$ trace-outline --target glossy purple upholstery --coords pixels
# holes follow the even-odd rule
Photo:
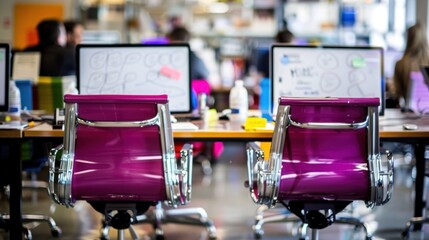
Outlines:
[[[290,125],[287,129],[283,152],[281,175],[278,199],[283,200],[335,200],[339,201],[368,200],[370,186],[368,168],[367,136],[368,128],[352,129],[308,129]],[[324,99],[318,100],[281,98],[280,105],[290,105],[290,117],[293,121],[301,123],[315,122],[320,123],[357,123],[366,121],[369,106],[378,106],[380,101],[376,98],[332,99]]]
[[[123,201],[157,201],[166,199],[166,194],[159,127],[156,125],[144,127],[94,127],[78,124],[76,130],[75,151],[72,182],[72,200]],[[92,121],[140,121],[150,119],[156,116],[158,103],[164,104],[168,101],[166,95],[150,96],[119,95],[97,96],[66,95],[64,101],[69,104],[76,103],[79,118]]]

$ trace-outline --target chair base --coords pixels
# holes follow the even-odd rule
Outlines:
[[[309,225],[303,222],[299,217],[292,213],[289,214],[285,213],[281,213],[265,217],[264,216],[264,212],[271,209],[265,206],[258,207],[255,223],[252,227],[253,229],[255,239],[261,239],[264,233],[263,225],[270,223],[286,223],[290,222],[293,223],[297,223],[302,222],[298,230],[297,235],[299,240],[304,240],[308,239],[308,231]],[[336,216],[335,220],[331,223],[336,224],[345,224],[354,226],[357,229],[362,228],[365,234],[365,239],[368,240],[372,239],[372,237],[369,233],[366,224],[357,218],[353,217],[343,216]],[[318,233],[319,229],[311,228],[311,240],[318,240]],[[429,219],[427,219],[428,224],[429,223]]]
[[[53,237],[60,237],[62,233],[62,230],[58,227],[53,219],[53,218],[44,215],[40,215],[29,214],[25,215],[22,215],[22,220],[24,224],[26,223],[43,222],[47,222],[51,230],[51,233]],[[10,215],[6,214],[1,214],[0,217],[0,227],[5,229],[9,229],[10,225]],[[24,234],[24,239],[30,240],[32,239],[32,235],[31,231],[27,228],[23,226],[22,228],[23,236]]]
[[[216,229],[212,221],[208,219],[208,216],[206,212],[203,208],[192,208],[170,209],[165,210],[162,206],[162,202],[159,202],[154,209],[145,214],[136,216],[136,221],[130,224],[143,224],[147,223],[152,225],[154,227],[156,239],[164,239],[164,232],[162,228],[162,224],[172,223],[206,227],[209,234],[209,239],[216,239]],[[109,225],[106,221],[101,232],[101,239],[108,239]],[[136,240],[139,239],[135,231],[131,225],[129,229],[132,237]]]
[[[0,228],[5,230],[8,231],[10,230],[10,220],[9,215],[0,214]],[[27,228],[23,226],[22,229],[22,233],[24,237],[25,240],[32,240],[32,235],[31,231]]]
[[[200,164],[201,166],[202,171],[205,177],[206,176],[211,176],[213,172],[212,163],[212,162],[210,159],[210,158],[203,154],[200,155],[199,155],[195,158],[195,162]]]
[[[407,222],[405,230],[402,232],[402,236],[404,239],[408,239],[411,231],[418,230],[421,228],[421,224],[424,224],[429,223],[429,218],[425,217],[412,217],[409,222]],[[417,227],[419,229],[414,229]]]
[[[264,217],[264,213],[269,209],[267,206],[263,205],[257,209],[257,213],[255,219],[255,223],[252,227],[255,239],[261,239],[264,234],[263,225],[271,223],[299,223],[303,221],[294,214],[280,213]],[[307,225],[305,224],[301,224],[301,226],[298,231],[299,240],[300,239],[305,239],[307,227]]]
[[[46,222],[49,226],[51,231],[51,235],[54,237],[60,237],[62,233],[62,231],[56,224],[55,220],[51,217],[44,215],[29,214],[25,214],[23,215],[22,216],[22,220],[24,224],[27,223],[37,223],[35,222],[42,223]],[[9,215],[5,214],[0,217],[9,221],[10,217]]]
[[[368,231],[367,225],[359,219],[354,217],[338,217],[338,215],[334,223],[335,224],[344,224],[351,225],[355,226],[356,229],[362,228],[365,234],[365,239],[367,240],[371,240],[372,238],[372,236]]]
[[[354,218],[350,218],[351,222],[334,222],[336,223],[345,224],[349,224],[354,225],[357,227],[364,227],[366,235],[365,238],[365,240],[371,240],[372,238],[372,236],[368,235],[366,228],[363,223],[361,223],[357,224],[360,226],[355,225],[356,222],[361,222],[358,219]],[[319,240],[319,229],[311,229],[311,240]],[[305,240],[308,238],[301,238],[298,240]]]

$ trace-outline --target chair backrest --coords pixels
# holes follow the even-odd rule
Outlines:
[[[367,163],[369,154],[367,145],[369,141],[376,140],[378,145],[378,139],[371,139],[367,126],[368,106],[378,106],[378,102],[373,102],[362,99],[353,103],[338,100],[308,101],[281,99],[281,106],[289,106],[289,125],[285,137],[282,158],[282,165],[281,176],[296,176],[293,178],[284,178],[280,181],[279,198],[293,200],[320,200],[324,199],[347,200],[369,200],[369,179]],[[308,126],[309,123],[324,126],[327,122],[333,125],[322,128]],[[337,123],[355,125],[357,127],[343,128]],[[378,133],[378,127],[373,124],[372,129]]]
[[[58,178],[58,186],[52,188],[57,191],[56,197],[61,204],[72,205],[76,200],[99,201],[157,201],[168,200],[173,206],[186,203],[191,197],[187,195],[191,182],[185,179],[192,174],[187,172],[190,162],[182,163],[187,166],[177,166],[174,149],[167,95],[65,95],[65,120],[64,147],[61,159],[63,163],[50,168],[55,170],[59,177],[52,176],[54,183]]]
[[[378,98],[280,98],[273,138],[268,162],[263,160],[249,168],[255,172],[260,172],[260,175],[250,172],[249,178],[257,177],[259,179],[249,179],[253,184],[260,183],[251,190],[252,197],[255,202],[272,206],[279,200],[284,201],[294,200],[305,201],[345,201],[362,200],[366,201],[368,206],[380,205],[387,201],[390,196],[393,179],[389,179],[388,191],[384,189],[382,177],[384,173],[381,168],[379,149],[378,116],[378,107],[380,102]]]

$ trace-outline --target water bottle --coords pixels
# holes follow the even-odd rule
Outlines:
[[[230,92],[229,101],[231,112],[229,116],[230,121],[233,122],[244,123],[246,120],[248,112],[248,95],[247,90],[244,86],[244,84],[242,80],[236,80],[235,83],[234,87],[232,88]]]
[[[14,121],[14,120],[20,120],[21,110],[21,100],[20,91],[18,87],[16,86],[15,81],[11,80],[9,84],[9,110],[7,115]]]
[[[201,117],[205,115],[205,113],[207,106],[207,95],[204,93],[200,93],[198,96],[198,108],[199,114]]]

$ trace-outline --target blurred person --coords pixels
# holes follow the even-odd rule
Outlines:
[[[264,49],[263,51],[259,50],[256,59],[256,73],[254,77],[255,84],[253,86],[253,92],[255,93],[254,98],[254,102],[252,107],[262,110],[268,107],[270,99],[268,94],[264,94],[263,91],[267,92],[271,88],[269,79],[270,75],[270,49]],[[287,28],[278,31],[274,38],[274,43],[292,43],[294,40],[294,34]],[[263,116],[269,119],[267,115],[263,113]]]
[[[75,71],[76,67],[76,46],[82,42],[83,35],[84,29],[83,24],[77,21],[73,20],[67,20],[69,21],[64,21],[64,24],[66,32],[66,36],[67,42],[65,47],[70,52],[67,54],[72,56],[73,60],[70,64],[69,68]]]
[[[70,48],[74,50],[74,49],[78,43],[79,45],[82,41],[84,29],[83,24],[77,21],[73,20],[67,20],[69,21],[64,21],[65,31],[66,29],[66,35],[67,39],[66,48]]]
[[[208,144],[201,142],[193,142],[193,155],[195,160],[201,162],[201,163],[204,174],[208,175],[212,174],[213,168],[212,170],[211,164],[217,160],[223,151],[224,147],[222,142],[216,142]],[[196,84],[199,83],[203,85],[209,85],[208,78],[209,80],[209,73],[208,69],[203,61],[191,50],[190,53],[191,79],[193,83],[192,86],[192,106],[193,110],[198,110],[198,95],[195,83]],[[176,26],[166,35],[168,42],[173,43],[178,42],[182,42],[188,43],[191,37],[190,33],[185,27],[181,26]],[[183,143],[176,143],[175,146],[176,151],[182,148]],[[199,116],[203,118],[204,114]]]
[[[31,51],[36,51],[41,53],[41,57],[39,75],[42,76],[62,76],[73,75],[75,74],[74,61],[73,55],[65,48],[66,44],[66,34],[64,25],[61,21],[54,19],[46,19],[37,24],[37,31],[39,42],[37,45],[25,48],[24,51],[30,52]]]
[[[388,87],[392,90],[398,101],[400,106],[403,110],[407,110],[404,104],[407,99],[408,99],[409,91],[410,73],[414,71],[420,71],[420,66],[429,66],[429,48],[427,36],[426,27],[418,22],[412,26],[407,29],[406,46],[402,58],[397,61],[395,65],[393,80],[393,87],[391,82]]]
[[[269,73],[269,61],[270,63],[269,54],[270,50],[262,52],[261,52],[257,60],[257,64],[256,67],[259,74],[261,78],[268,78],[270,74]],[[292,43],[294,39],[294,36],[292,32],[286,28],[277,32],[277,33],[275,37],[275,43]]]
[[[191,79],[194,80],[208,80],[209,76],[209,72],[204,62],[191,50],[190,54],[191,74]],[[191,37],[190,33],[189,32],[185,27],[181,26],[177,26],[171,30],[167,35],[167,37],[168,41],[173,43],[176,42],[184,42],[188,43]]]

